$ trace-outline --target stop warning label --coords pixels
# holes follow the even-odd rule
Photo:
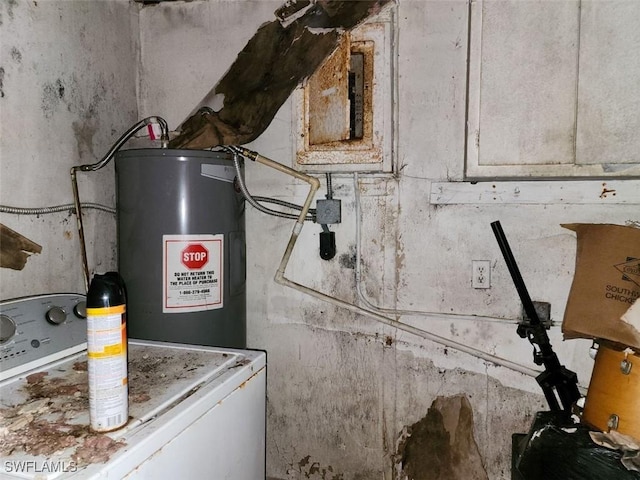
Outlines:
[[[216,309],[223,307],[223,267],[224,237],[221,233],[217,235],[163,235],[163,313],[182,313]]]
[[[198,270],[204,267],[208,261],[208,250],[200,243],[190,243],[181,251],[181,260],[184,266],[191,270]]]

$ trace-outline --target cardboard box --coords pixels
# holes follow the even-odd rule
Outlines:
[[[574,277],[565,311],[562,328],[565,339],[579,338],[605,339],[640,351],[640,328],[621,318],[640,297],[640,228],[608,224],[566,224],[561,226],[577,233],[576,265]]]

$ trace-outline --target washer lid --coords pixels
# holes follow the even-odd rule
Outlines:
[[[238,370],[258,359],[264,365],[264,353],[258,352],[145,341],[130,341],[128,347],[129,422],[126,426],[107,434],[97,434],[89,430],[89,408],[86,351],[76,354],[0,383],[0,437],[0,455],[4,460],[0,466],[0,477],[6,478],[1,474],[25,478],[52,479],[94,463],[103,463],[127,445],[127,438],[158,418],[168,416],[192,395],[203,387],[213,385],[222,399],[233,387],[228,380],[245,381],[236,378]]]

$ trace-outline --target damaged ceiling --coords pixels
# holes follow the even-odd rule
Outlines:
[[[194,112],[178,129],[180,134],[171,141],[170,147],[202,149],[222,145],[245,144],[255,139],[268,127],[278,110],[300,83],[312,74],[338,45],[344,33],[378,12],[393,0],[369,0],[349,1],[327,0],[294,0],[286,3],[275,12],[276,20],[262,25],[238,55],[234,63],[201,103],[206,108]],[[211,107],[220,103],[220,108]]]

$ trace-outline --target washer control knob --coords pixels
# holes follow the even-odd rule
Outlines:
[[[73,310],[75,315],[79,318],[85,319],[87,318],[86,307],[86,302],[82,301],[75,305]]]
[[[0,344],[3,344],[9,341],[15,335],[16,331],[16,325],[13,319],[6,315],[0,315]]]
[[[58,325],[63,323],[66,319],[67,315],[65,311],[60,307],[54,306],[47,311],[45,317],[48,322],[54,325]]]

